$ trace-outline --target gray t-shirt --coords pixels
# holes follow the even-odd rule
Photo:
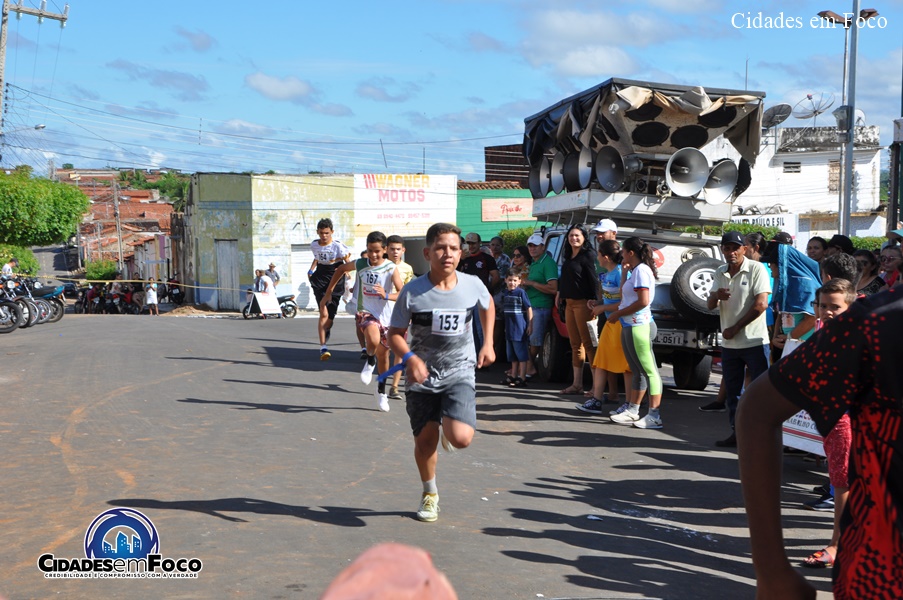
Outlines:
[[[485,285],[475,276],[457,272],[457,284],[449,291],[440,290],[430,281],[428,273],[416,278],[402,288],[391,317],[390,327],[409,329],[412,351],[426,363],[429,375],[423,384],[406,383],[406,390],[425,392],[441,392],[449,386],[462,383],[475,386],[476,355],[471,320],[480,316],[476,308],[488,309],[492,299]]]

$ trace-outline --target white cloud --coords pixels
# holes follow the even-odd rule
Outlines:
[[[213,128],[215,132],[227,134],[260,137],[268,137],[273,135],[274,131],[271,127],[250,122],[239,119],[231,119]]]
[[[635,59],[632,50],[645,48],[687,35],[686,26],[664,19],[661,14],[630,13],[620,14],[611,11],[541,10],[530,15],[525,21],[523,39],[520,44],[520,53],[531,66],[548,69],[553,77],[593,77],[602,80],[614,74],[625,75],[639,69],[639,61]]]
[[[178,35],[185,39],[193,50],[197,52],[207,52],[212,46],[216,44],[216,40],[211,36],[205,32],[199,30],[192,32],[182,28],[183,27],[176,27],[175,30]]]
[[[324,103],[320,101],[320,92],[309,82],[294,76],[289,76],[282,78],[271,76],[258,71],[245,77],[246,85],[267,98],[277,101],[287,101],[291,103],[304,106],[318,113],[330,116],[352,116],[351,108],[337,103]]]
[[[279,101],[287,101],[298,104],[305,104],[310,102],[317,92],[310,83],[293,76],[282,78],[275,77],[259,72],[245,76],[245,83],[252,89],[269,99]]]
[[[420,89],[419,85],[412,82],[401,83],[390,77],[376,77],[360,83],[357,88],[356,92],[359,96],[380,102],[400,103],[411,99]]]

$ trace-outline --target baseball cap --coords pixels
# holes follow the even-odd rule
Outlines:
[[[723,234],[721,241],[721,245],[731,244],[735,244],[741,246],[745,246],[745,240],[743,236],[740,232],[736,231],[728,231]]]
[[[475,233],[471,232],[466,235],[465,240],[466,243],[472,243],[470,242],[478,243],[481,241],[479,236]]]
[[[527,245],[543,245],[544,241],[542,235],[537,233],[533,233],[527,240]]]
[[[593,232],[597,232],[602,233],[610,231],[617,233],[617,225],[613,220],[609,219],[602,219],[590,230]]]
[[[275,263],[271,263],[270,262],[269,267],[274,267],[276,266]]]
[[[890,230],[887,234],[886,237],[890,239],[901,238],[903,238],[903,229],[898,229],[894,230]]]
[[[833,236],[828,243],[828,247],[835,247],[847,254],[852,254],[854,250],[854,246],[850,238],[843,235],[838,234]]]
[[[774,241],[781,244],[785,244],[792,245],[793,241],[792,235],[786,232],[780,231],[773,236],[771,241]]]

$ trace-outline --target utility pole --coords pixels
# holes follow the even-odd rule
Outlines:
[[[117,233],[118,247],[118,271],[121,273],[124,267],[122,250],[122,237],[120,213],[119,207],[120,189],[118,182],[113,182],[114,200],[114,213]]]
[[[46,11],[46,0],[42,0],[40,9],[24,6],[20,0],[14,5],[10,5],[10,0],[2,0],[2,13],[0,13],[0,135],[2,135],[3,123],[2,119],[3,111],[2,101],[5,91],[5,64],[7,40],[8,18],[11,11],[17,13],[17,18],[21,18],[22,13],[37,17],[39,23],[42,23],[44,18],[60,21],[61,28],[65,27],[68,16],[69,5],[67,3],[62,14]]]

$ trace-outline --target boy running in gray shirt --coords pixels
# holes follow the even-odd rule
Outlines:
[[[427,231],[424,255],[430,265],[429,272],[405,285],[398,297],[392,316],[388,333],[390,347],[397,356],[402,356],[406,369],[406,406],[415,440],[415,458],[424,488],[417,517],[421,521],[436,521],[439,512],[436,470],[439,440],[447,451],[468,446],[472,440],[476,423],[475,398],[475,367],[487,366],[496,360],[493,345],[494,307],[487,288],[478,278],[456,271],[462,255],[460,229],[451,224],[436,223]],[[486,333],[478,357],[474,349],[472,333],[474,311],[478,306],[480,321]],[[411,345],[405,340],[408,327],[411,332]]]

